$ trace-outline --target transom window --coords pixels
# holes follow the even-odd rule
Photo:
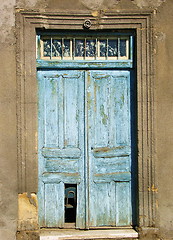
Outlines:
[[[109,35],[93,36],[68,36],[64,37],[53,35],[48,35],[40,36],[39,40],[38,49],[39,53],[38,54],[40,59],[47,60],[130,60],[132,57],[132,35],[113,35]]]

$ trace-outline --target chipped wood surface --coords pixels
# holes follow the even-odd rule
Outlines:
[[[80,228],[106,226],[130,226],[132,221],[131,198],[131,148],[130,125],[130,70],[91,70],[87,71],[81,70],[45,70],[38,70],[39,94],[39,154],[40,188],[39,192],[40,214],[40,225],[44,227],[64,227],[64,184],[77,184],[77,208],[76,227]]]

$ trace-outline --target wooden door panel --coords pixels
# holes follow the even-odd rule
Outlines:
[[[44,215],[45,221],[45,226],[48,227],[63,227],[64,221],[64,212],[61,210],[64,209],[64,189],[63,182],[59,182],[61,183],[45,183],[44,188],[44,192],[45,210],[45,217]]]
[[[90,226],[92,227],[111,226],[129,226],[131,222],[131,203],[130,199],[131,189],[130,191],[131,186],[130,182],[119,182],[111,181],[113,182],[98,183],[94,183],[90,192],[91,195],[92,193],[92,201],[90,201],[89,216],[90,222]]]
[[[41,226],[54,227],[64,227],[64,212],[65,184],[78,184],[77,194],[80,196],[81,192],[84,187],[84,71],[42,71],[38,71],[39,93],[39,181],[40,223]],[[83,204],[79,204],[77,211],[78,213],[77,218],[82,219],[85,206],[85,202]],[[82,201],[85,201],[85,197],[81,197]],[[77,220],[80,224],[81,227],[81,221]]]
[[[130,127],[130,71],[98,71],[93,70],[88,72],[88,137],[89,161],[89,225],[94,227],[107,226],[127,226],[131,224],[131,212],[129,209],[131,202],[130,183],[131,179],[131,150]]]
[[[104,182],[100,183],[92,183],[92,187],[90,190],[90,198],[92,198],[92,201],[88,202],[90,203],[89,210],[89,222],[90,226],[96,227],[97,226],[116,226],[115,217],[116,213],[115,198],[115,183],[113,182],[109,183],[108,182],[102,183]]]
[[[64,227],[64,192],[65,184],[76,184],[77,191],[76,228],[111,226],[129,226],[131,223],[131,148],[130,125],[130,71],[95,70],[89,71],[74,70],[42,71],[38,71],[39,93],[39,215],[40,226],[47,227]]]

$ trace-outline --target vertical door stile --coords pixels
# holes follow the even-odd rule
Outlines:
[[[58,143],[59,148],[62,149],[64,145],[64,93],[65,95],[64,90],[64,84],[62,76],[60,76],[60,79],[58,83],[59,100],[58,103],[59,103],[58,106],[59,110],[58,123],[58,127],[59,131],[58,138],[59,138]]]
[[[88,112],[88,106],[89,108],[88,99],[88,93],[89,95],[88,88],[88,80],[89,72],[87,71],[85,71],[85,76],[84,83],[85,81],[84,88],[84,108],[85,108],[84,111],[85,117],[84,122],[85,120],[84,127],[85,145],[85,151],[84,149],[85,155],[84,153],[85,157],[84,159],[85,163],[84,175],[85,177],[85,206],[86,204],[85,213],[86,213],[85,220],[86,218],[85,228],[88,229],[89,227],[89,164],[88,147]]]
[[[80,161],[79,165],[79,169],[80,181],[77,186],[77,204],[76,223],[76,228],[83,229],[85,229],[85,225],[86,219],[85,220],[86,212],[86,193],[85,184],[86,186],[85,179],[86,179],[85,174],[85,167],[86,169],[85,162],[85,73],[82,69],[82,71],[77,71],[80,72],[80,77],[76,80],[78,80],[78,89],[77,93],[78,97],[78,101],[77,105],[78,105],[77,109],[78,129],[79,127],[78,134],[78,147],[81,151],[81,155],[79,161]]]
[[[38,149],[41,149],[42,147],[42,143],[44,140],[44,136],[45,132],[44,129],[45,123],[43,115],[44,115],[44,98],[42,97],[44,94],[44,90],[45,80],[42,75],[41,71],[38,71],[37,74],[38,82],[39,94],[38,92],[39,97],[38,112],[38,127],[39,137],[40,141],[38,141]],[[38,171],[39,177],[39,187],[38,198],[40,199],[44,199],[45,185],[41,178],[41,173],[42,173],[44,169],[44,165],[42,161],[41,160],[41,153],[39,150],[38,155],[38,161],[39,167]],[[39,208],[39,221],[41,226],[45,226],[45,218],[44,220],[45,212],[45,203],[44,201],[40,201],[38,206]]]

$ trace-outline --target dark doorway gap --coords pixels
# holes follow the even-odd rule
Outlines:
[[[76,215],[77,199],[77,184],[65,184],[65,200],[64,198],[65,204],[64,203],[65,207],[65,223],[75,223],[76,221]]]

